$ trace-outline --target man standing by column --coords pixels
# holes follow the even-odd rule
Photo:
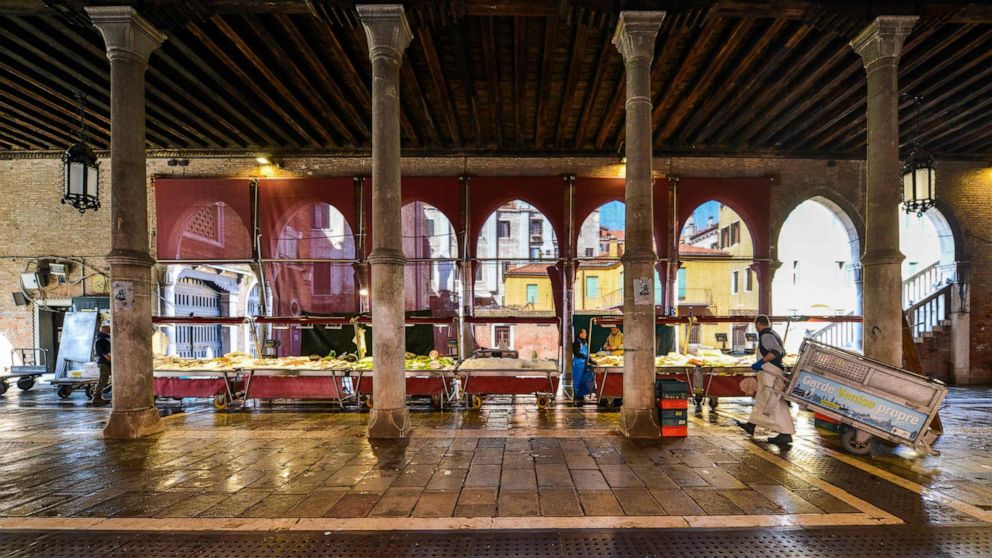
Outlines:
[[[918,18],[914,16],[879,16],[851,42],[851,46],[862,58],[867,74],[867,177],[866,184],[865,251],[862,261],[863,271],[864,352],[866,356],[896,366],[902,367],[902,326],[903,322],[901,262],[904,258],[899,249],[899,233],[898,210],[900,179],[898,114],[898,65],[903,43]]]
[[[627,157],[625,187],[626,223],[626,251],[622,258],[624,271],[624,330],[626,334],[624,369],[624,403],[621,412],[619,430],[627,437],[658,437],[660,433],[654,401],[655,366],[655,316],[654,271],[657,258],[654,243],[650,70],[653,58],[656,38],[665,14],[661,12],[622,11],[612,42],[623,56],[626,73],[626,109],[625,128]]]

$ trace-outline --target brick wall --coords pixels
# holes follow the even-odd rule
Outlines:
[[[29,346],[33,344],[31,308],[14,306],[10,293],[16,290],[18,276],[30,259],[42,255],[73,256],[98,269],[104,266],[103,257],[109,250],[109,188],[102,184],[103,210],[82,214],[58,202],[61,195],[61,165],[57,159],[0,160],[0,354],[0,367],[7,363],[10,345]],[[654,167],[660,175],[724,177],[775,176],[769,226],[774,249],[782,224],[796,205],[812,197],[825,197],[846,212],[858,230],[863,230],[864,184],[865,166],[863,161],[838,161],[761,158],[699,158],[657,158]],[[992,207],[988,202],[992,179],[992,170],[975,163],[941,163],[939,192],[951,217],[958,221],[964,233],[964,252],[970,261],[971,290],[972,382],[992,382],[992,296],[985,287],[992,283]],[[622,177],[622,168],[613,158],[483,158],[439,157],[403,159],[403,173],[408,176],[451,176],[463,174],[482,176],[563,175]],[[148,176],[227,177],[257,176],[261,170],[252,159],[217,159],[192,159],[188,167],[168,167],[166,159],[151,159],[148,163]],[[285,161],[285,170],[273,171],[280,176],[342,176],[371,174],[368,158],[297,158]],[[109,178],[109,160],[104,160],[101,171],[105,183]],[[154,216],[154,197],[149,187],[149,213]],[[83,293],[79,289],[63,294],[73,296]],[[155,245],[154,222],[151,243]]]

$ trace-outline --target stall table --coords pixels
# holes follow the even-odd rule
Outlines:
[[[337,368],[333,369],[310,368],[265,365],[256,367],[246,366],[241,369],[245,376],[244,400],[253,399],[313,399],[336,400],[342,409],[344,402],[352,397],[345,388],[344,381],[352,369]]]
[[[457,368],[457,374],[461,382],[461,388],[467,399],[467,405],[474,409],[480,408],[486,396],[491,394],[512,395],[536,394],[538,408],[547,408],[553,400],[557,392],[560,379],[560,369],[555,361],[547,360],[530,360],[507,358],[471,358],[462,362]]]
[[[219,410],[225,410],[229,404],[237,399],[237,394],[242,390],[244,382],[239,371],[233,368],[162,368],[153,370],[155,394],[156,398],[213,398],[214,407]]]
[[[443,408],[451,393],[451,381],[455,376],[453,368],[405,370],[406,395],[414,397],[425,397],[430,398],[433,406],[439,409]],[[372,370],[360,369],[352,372],[355,392],[360,403],[369,408],[373,406],[374,384]]]

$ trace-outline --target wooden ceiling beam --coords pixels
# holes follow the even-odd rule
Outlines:
[[[551,82],[551,75],[553,70],[554,52],[559,21],[557,16],[549,16],[545,28],[544,44],[540,80],[540,90],[543,94],[539,95],[535,123],[535,132],[534,147],[539,150],[545,148],[545,136],[548,129],[548,121],[550,117],[547,113],[550,99],[549,91]]]
[[[59,149],[66,149],[77,142],[78,138],[73,136],[70,131],[72,128],[64,128],[60,131],[52,123],[35,114],[31,114],[22,108],[8,103],[7,99],[16,103],[16,99],[11,99],[0,91],[0,107],[7,116],[24,128],[50,141],[49,146]]]
[[[37,142],[38,138],[25,133],[24,128],[15,120],[11,120],[8,114],[0,112],[0,137],[5,138],[5,142],[24,150],[45,150],[50,147]]]
[[[698,138],[697,130],[702,123],[713,119],[709,117],[723,105],[727,98],[738,91],[738,85],[744,78],[752,73],[752,69],[758,61],[763,60],[768,48],[779,36],[789,23],[784,18],[773,21],[768,28],[759,31],[760,35],[756,44],[744,53],[742,59],[735,64],[732,72],[715,91],[708,92],[700,109],[694,110],[689,122],[678,131],[676,143],[694,145]]]
[[[959,143],[953,152],[963,154],[980,154],[982,155],[992,153],[989,149],[989,144],[992,143],[992,127],[986,127],[977,129],[964,138],[962,143]]]
[[[486,78],[488,89],[488,95],[497,145],[504,146],[503,127],[503,114],[501,98],[499,90],[499,79],[493,18],[483,18],[482,23],[482,37],[484,64],[486,68]]]
[[[569,115],[573,113],[573,104],[580,73],[582,61],[584,60],[589,27],[583,20],[583,15],[581,11],[575,23],[575,30],[570,51],[570,58],[567,70],[561,105],[556,120],[556,129],[555,145],[559,150],[564,147],[569,119]],[[539,99],[544,95],[538,95]]]
[[[292,147],[320,147],[319,142],[303,129],[296,120],[287,113],[280,103],[275,101],[260,84],[244,71],[241,64],[232,59],[228,53],[211,39],[209,34],[194,23],[187,25],[187,30],[197,39],[240,80],[242,85],[253,92],[269,109],[282,118],[284,122],[292,128],[303,140],[302,144],[296,139],[290,140]]]
[[[961,138],[960,134],[967,134],[966,128],[972,126],[975,121],[990,121],[984,112],[992,112],[992,81],[972,92],[955,107],[968,107],[951,115],[947,114],[954,111],[955,106],[939,111],[928,119],[921,122],[922,133],[919,139],[922,144],[935,151],[947,150],[949,144],[956,142]],[[981,131],[983,127],[977,127],[973,131]]]
[[[211,114],[212,110],[205,105],[197,96],[188,95],[188,89],[175,87],[174,76],[166,76],[157,68],[157,61],[161,53],[157,51],[155,57],[146,70],[149,77],[158,81],[158,87],[152,86],[147,87],[146,97],[154,96],[173,111],[183,115],[190,126],[194,124],[203,128],[198,135],[212,141],[214,146],[222,144],[226,147],[233,147],[239,145],[228,132],[221,131],[211,120],[195,116],[186,103],[200,110],[202,114]],[[87,40],[75,31],[64,25],[55,18],[49,18],[46,22],[55,30],[71,40],[75,46],[100,59],[106,55],[103,50]],[[230,131],[235,135],[241,135],[236,127],[227,125]],[[35,28],[35,36],[45,36],[44,32]],[[163,85],[170,88],[171,92],[158,90]],[[221,125],[225,125],[227,120],[218,119]],[[176,101],[183,98],[183,102]]]
[[[521,148],[524,144],[523,123],[523,108],[525,100],[525,93],[527,62],[526,41],[526,32],[527,18],[518,16],[513,18],[513,45],[514,61],[513,65],[514,87],[514,120],[515,126],[514,130],[516,145]]]
[[[608,30],[603,30],[601,43],[599,49],[599,54],[596,64],[596,72],[589,86],[579,118],[578,127],[575,135],[574,146],[579,149],[591,142],[586,141],[589,127],[594,119],[593,110],[602,85],[611,66],[610,61],[613,56],[619,56],[612,44],[612,36]]]
[[[407,60],[400,68],[401,74],[401,86],[406,87],[412,90],[415,104],[418,104],[423,114],[423,118],[425,125],[419,128],[425,129],[432,147],[442,147],[442,142],[439,134],[438,125],[434,118],[433,111],[428,100],[419,84],[418,75],[414,72],[411,61]],[[418,144],[424,143],[419,134],[413,132]]]
[[[702,33],[712,33],[713,37],[706,45],[705,52],[707,63],[703,63],[705,68],[694,84],[684,86],[690,90],[684,95],[680,90],[677,102],[673,100],[674,108],[664,112],[660,116],[661,124],[655,134],[655,143],[670,144],[670,139],[675,130],[682,125],[706,95],[712,94],[710,87],[717,75],[721,72],[733,53],[737,52],[750,33],[754,22],[753,18],[745,18],[738,21],[733,27],[728,38],[717,45],[715,54],[711,52],[712,42],[718,39],[723,30],[722,25],[713,30],[707,31],[709,24]]]
[[[431,75],[434,87],[443,108],[443,115],[454,147],[462,147],[463,145],[460,127],[457,114],[448,88],[448,81],[445,75],[435,46],[432,32],[427,27],[419,29],[417,35]]]
[[[261,139],[264,146],[273,147],[286,144],[297,145],[296,140],[282,127],[271,120],[267,115],[267,111],[248,98],[240,88],[236,87],[227,79],[219,74],[214,67],[186,45],[184,41],[176,32],[169,37],[169,47],[157,54],[169,69],[197,86],[201,91],[206,90],[206,94],[242,124],[247,133]],[[207,77],[208,81],[194,75],[186,68],[187,64],[197,69],[199,73]],[[183,58],[182,62],[173,58],[169,52],[174,48]],[[259,125],[268,127],[268,132]]]
[[[317,146],[328,147],[333,147],[337,145],[336,141],[319,121],[286,85],[284,80],[277,76],[246,41],[242,34],[236,31],[224,17],[216,16],[210,20],[221,32],[262,75],[266,80],[266,86],[276,91],[293,109],[322,139],[324,143],[319,143],[310,133],[305,130],[299,122],[282,108],[282,104],[275,101],[271,102],[299,133]],[[253,81],[249,76],[248,81]]]
[[[59,94],[56,90],[47,87],[30,76],[13,68],[0,65],[0,73],[7,72],[16,79],[7,79],[7,85],[17,91],[20,97],[31,99],[35,102],[47,106],[50,110],[64,114],[72,120],[77,120],[79,116],[76,100]],[[108,145],[110,136],[109,120],[99,113],[93,111],[91,107],[86,107],[87,124],[89,129],[96,132],[97,138]],[[56,98],[59,102],[51,100],[49,96]],[[25,86],[30,84],[34,89]]]
[[[315,86],[308,76],[304,74],[296,62],[298,58],[289,54],[272,35],[266,27],[255,16],[243,16],[242,20],[255,36],[259,38],[269,53],[283,65],[295,90],[290,93],[293,98],[297,98],[294,92],[301,92],[309,104],[306,108],[315,108],[323,120],[315,119],[312,125],[325,139],[335,145],[342,144],[349,145],[356,145],[358,141],[347,125],[338,115],[335,109],[331,108],[324,99],[322,90]],[[344,141],[334,136],[332,130],[338,132],[342,137]],[[266,73],[272,73],[268,66],[263,63]],[[279,31],[286,33],[287,29],[283,28]],[[329,131],[327,123],[332,127]],[[289,92],[288,86],[285,91]]]

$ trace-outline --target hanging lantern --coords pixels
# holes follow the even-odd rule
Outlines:
[[[915,213],[920,216],[935,205],[936,197],[936,187],[935,158],[921,146],[919,141],[920,105],[923,97],[915,96],[913,101],[916,108],[915,131],[915,136],[912,149],[901,168],[902,178],[902,186],[901,199],[904,209],[907,213]]]
[[[76,208],[82,213],[89,209],[97,210],[100,206],[99,191],[99,163],[95,153],[86,142],[87,131],[85,119],[85,94],[77,91],[76,95],[79,105],[80,127],[80,141],[66,150],[63,156],[64,178],[62,203],[71,205]]]

